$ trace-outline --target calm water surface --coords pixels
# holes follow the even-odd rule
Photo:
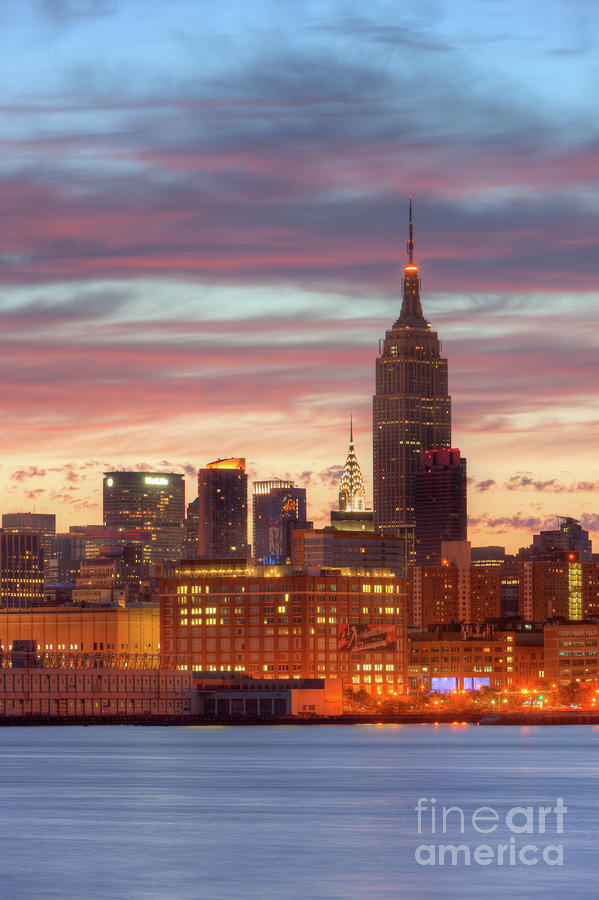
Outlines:
[[[581,726],[549,728],[420,726],[293,726],[285,727],[195,728],[0,728],[0,888],[3,898],[90,898],[167,898],[173,900],[260,898],[369,898],[473,898],[570,898],[595,900],[599,895],[599,728]],[[539,864],[472,864],[420,866],[414,855],[420,844],[465,843],[472,849],[486,842],[492,849],[512,836],[518,849],[529,842],[539,847]],[[512,806],[554,806],[558,796],[565,799],[564,834],[555,834],[556,815],[547,816],[546,832],[514,835],[505,825],[505,816]],[[418,798],[436,798],[436,807],[456,805],[466,813],[465,832],[460,834],[457,812],[447,834],[431,834],[431,819],[423,816],[420,835],[415,808]],[[479,806],[489,806],[501,817],[494,834],[477,833],[468,817]],[[542,849],[551,844],[563,843],[563,866],[547,866],[542,860]]]

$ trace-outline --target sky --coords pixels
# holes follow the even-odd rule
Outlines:
[[[372,491],[372,398],[378,342],[400,312],[408,196],[414,195],[415,257],[421,270],[423,307],[449,361],[454,443],[468,459],[470,537],[473,545],[500,544],[514,551],[561,515],[577,516],[599,544],[599,411],[597,403],[599,311],[599,121],[597,115],[599,18],[594,0],[547,0],[540,11],[538,0],[374,0],[364,2],[248,0],[4,0],[0,6],[0,237],[1,511],[56,512],[58,528],[101,522],[101,472],[115,468],[186,472],[188,503],[197,494],[196,469],[219,456],[246,456],[250,479],[291,478],[307,489],[310,518],[327,525],[347,451],[350,412],[368,494]]]

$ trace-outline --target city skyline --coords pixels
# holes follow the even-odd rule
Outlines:
[[[542,36],[533,12],[515,3],[497,5],[478,18],[468,4],[440,3],[437,14],[405,17],[383,2],[356,17],[344,6],[283,11],[273,3],[225,5],[200,22],[193,4],[181,2],[141,18],[139,3],[66,2],[38,4],[35,15],[9,3],[2,11],[3,25],[21,38],[19,59],[8,49],[1,61],[8,124],[3,143],[0,291],[3,361],[2,511],[56,512],[60,525],[101,521],[101,473],[115,468],[186,471],[189,502],[199,467],[218,456],[246,456],[250,481],[279,476],[307,489],[310,519],[325,525],[336,500],[347,444],[347,418],[353,412],[356,450],[372,503],[371,406],[378,339],[400,312],[406,199],[413,192],[424,314],[443,341],[453,406],[453,442],[469,460],[469,536],[474,544],[503,544],[514,550],[560,514],[577,517],[598,539],[595,384],[597,346],[595,121],[591,71],[597,24],[586,4],[548,3]]]

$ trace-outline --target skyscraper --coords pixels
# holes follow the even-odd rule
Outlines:
[[[247,543],[247,475],[245,471],[245,458],[228,458],[215,460],[199,471],[198,480],[198,490],[199,506],[198,514],[199,558],[243,558],[249,555],[250,549]]]
[[[104,473],[103,486],[103,514],[105,526],[121,530],[137,529],[151,532],[151,560],[180,559],[183,539],[183,523],[185,512],[185,487],[183,475],[173,473],[134,472],[113,471]]]
[[[292,535],[294,527],[308,528],[311,523],[306,523],[306,489],[296,487],[292,481],[273,480],[269,481],[254,482],[253,505],[253,554],[258,563],[266,565],[283,565],[291,561],[292,551]]]
[[[447,360],[442,357],[439,338],[423,315],[420,298],[420,283],[418,267],[414,260],[412,205],[410,200],[409,237],[407,245],[408,262],[404,268],[402,309],[399,317],[380,343],[380,355],[376,362],[376,392],[373,399],[373,464],[375,525],[382,534],[397,534],[405,538],[413,556],[415,521],[415,476],[420,464],[423,450],[451,448],[451,401],[448,392]]]
[[[347,458],[343,470],[339,491],[338,510],[331,510],[331,525],[334,529],[357,531],[361,532],[374,530],[373,509],[366,509],[366,495],[363,477],[357,458],[353,438],[353,422],[350,417],[350,441]]]
[[[0,606],[15,609],[25,608],[43,603],[44,595],[42,534],[33,532],[6,532],[0,528]]]
[[[183,558],[188,559],[197,558],[199,549],[199,497],[197,497],[187,505],[187,513],[184,521]]]
[[[44,576],[48,581],[51,576],[51,561],[55,555],[56,518],[55,514],[27,513],[6,513],[2,515],[2,528],[5,532],[22,533],[40,533],[44,560]]]
[[[465,541],[467,537],[467,523],[466,500],[467,494],[466,459],[461,457],[459,449],[424,450],[421,465],[415,476],[415,508],[416,566],[439,565],[441,561],[441,541]]]
[[[350,441],[347,459],[344,466],[339,493],[339,510],[343,511],[360,512],[364,511],[366,507],[365,488],[361,470],[357,460],[353,439],[353,421],[350,420]]]

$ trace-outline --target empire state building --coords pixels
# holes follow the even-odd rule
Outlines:
[[[423,315],[420,297],[419,269],[414,259],[412,204],[410,199],[409,222],[408,261],[404,268],[402,309],[399,317],[380,343],[380,355],[376,361],[376,392],[373,398],[373,462],[375,527],[381,533],[401,536],[407,540],[408,558],[413,557],[415,520],[415,476],[420,466],[423,451],[451,447],[451,399],[448,393],[447,360],[442,357],[439,338]]]

